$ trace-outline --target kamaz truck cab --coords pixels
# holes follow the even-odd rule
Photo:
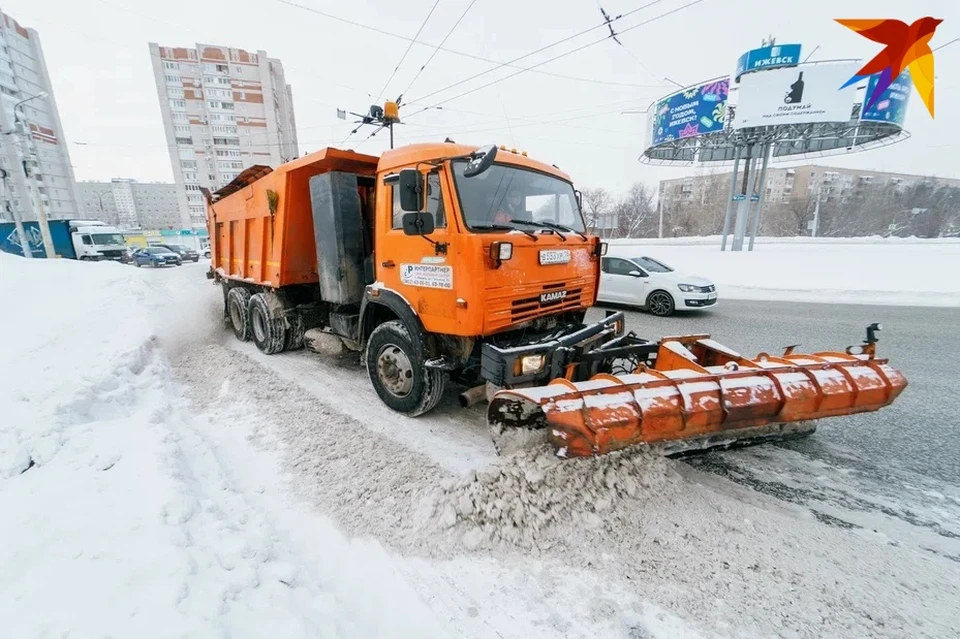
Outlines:
[[[469,386],[492,384],[497,387],[541,384],[562,375],[579,379],[597,370],[588,364],[580,375],[578,357],[588,343],[622,333],[622,316],[584,327],[584,314],[596,299],[603,243],[586,232],[578,197],[569,177],[559,169],[511,150],[444,143],[411,145],[385,152],[380,158],[328,148],[276,168],[252,167],[210,198],[211,277],[225,286],[225,314],[240,339],[253,339],[264,352],[278,352],[334,334],[351,349],[361,350],[374,387],[385,404],[405,414],[418,415],[436,405],[447,378]]]

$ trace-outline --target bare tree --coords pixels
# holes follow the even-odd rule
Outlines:
[[[653,202],[654,196],[653,190],[643,183],[638,182],[633,184],[613,208],[618,220],[618,234],[620,238],[635,237],[649,237],[656,236],[657,227]]]
[[[613,204],[613,196],[607,190],[602,187],[587,187],[582,190],[583,213],[585,217],[585,221],[588,231],[592,233],[597,233],[601,218],[609,214]]]

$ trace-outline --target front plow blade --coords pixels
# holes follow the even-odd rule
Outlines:
[[[813,420],[878,410],[892,403],[907,385],[904,375],[873,355],[874,343],[868,343],[861,354],[831,352],[806,355],[793,354],[789,348],[782,358],[763,354],[751,361],[701,335],[661,340],[655,369],[641,366],[635,373],[621,376],[601,374],[581,383],[558,379],[543,387],[497,391],[489,406],[488,419],[495,434],[515,428],[542,429],[560,457],[600,455],[640,443],[659,444],[668,455],[685,450],[725,446],[774,437],[779,438],[813,432]]]

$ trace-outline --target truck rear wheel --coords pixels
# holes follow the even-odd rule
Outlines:
[[[304,347],[304,336],[306,329],[306,325],[302,316],[298,314],[293,314],[288,316],[288,324],[286,340],[284,350],[298,350]]]
[[[251,335],[250,316],[248,310],[251,293],[249,290],[243,287],[234,287],[229,290],[226,297],[227,312],[231,326],[236,337],[241,341],[250,341]],[[137,266],[141,266],[138,261]]]
[[[249,307],[249,319],[252,339],[258,348],[266,354],[275,354],[282,351],[286,342],[287,333],[284,318],[273,318],[265,296],[262,292],[250,296]]]
[[[445,379],[443,371],[426,367],[422,357],[418,355],[406,326],[402,322],[394,320],[379,325],[371,334],[367,343],[365,358],[370,380],[380,399],[391,409],[412,417],[428,412],[436,406],[443,394]]]

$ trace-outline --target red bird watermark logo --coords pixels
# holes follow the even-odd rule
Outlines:
[[[905,69],[909,69],[911,78],[930,115],[934,117],[934,56],[929,44],[937,27],[943,20],[927,16],[919,19],[909,25],[899,20],[889,19],[835,19],[842,25],[873,41],[886,45],[882,50],[843,85],[841,89],[875,74],[880,74],[872,94],[868,96],[864,110],[871,108],[890,85]]]

